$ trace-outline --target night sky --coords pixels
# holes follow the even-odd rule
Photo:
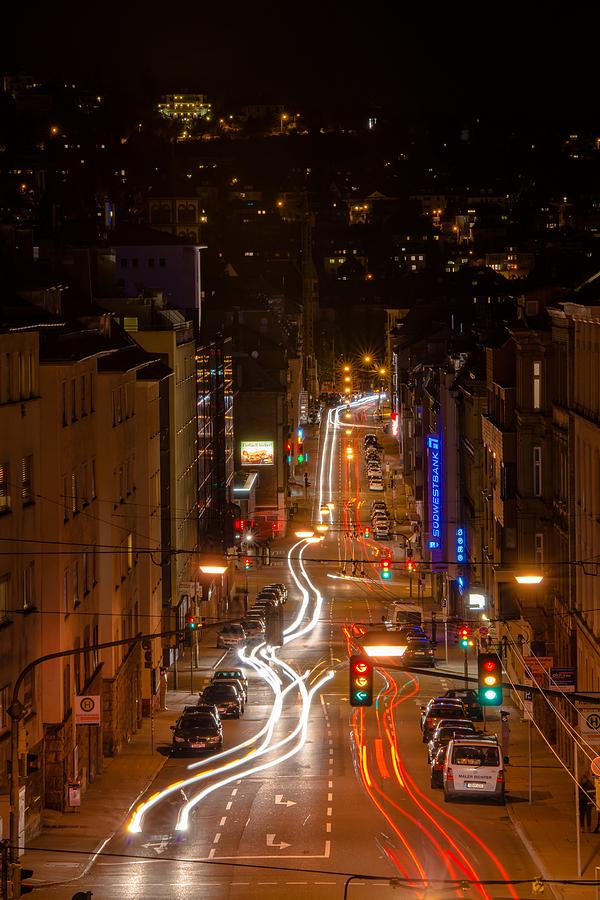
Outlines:
[[[503,115],[581,117],[594,121],[598,111],[598,32],[600,13],[583,4],[528,3],[495,5],[368,2],[363,5],[334,2],[222,2],[140,3],[136,0],[89,5],[69,2],[43,3],[36,0],[17,11],[14,26],[5,31],[4,69],[55,77],[69,77],[127,91],[181,88],[199,89],[228,102],[251,101],[297,102],[316,106],[391,105],[401,112]]]

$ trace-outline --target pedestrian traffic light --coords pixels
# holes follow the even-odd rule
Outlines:
[[[459,629],[459,643],[462,649],[467,649],[469,646],[469,640],[471,633],[470,627],[466,625],[462,625]]]
[[[302,465],[306,459],[304,451],[304,445],[302,440],[298,440],[297,445],[297,461],[299,465]]]
[[[392,576],[390,565],[390,560],[387,558],[382,559],[380,564],[381,568],[381,580],[391,580]]]
[[[502,703],[502,668],[500,659],[498,655],[494,653],[480,653],[478,656],[478,685],[479,701],[482,706],[500,706]]]
[[[245,557],[244,562],[244,567],[245,571],[251,570],[252,566],[252,565],[251,561],[249,557]]]
[[[186,624],[187,628],[191,631],[198,629],[198,618],[192,614],[188,614],[186,617]]]
[[[288,441],[287,444],[287,460],[288,464],[291,464],[294,450],[294,446],[293,441]]]
[[[349,660],[349,695],[350,705],[354,707],[362,707],[371,706],[373,702],[373,665],[367,658],[357,655],[352,655]]]

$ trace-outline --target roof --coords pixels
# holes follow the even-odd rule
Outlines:
[[[110,246],[170,246],[200,246],[197,244],[191,244],[189,240],[167,232],[134,224],[125,223],[119,226],[108,235],[107,242]]]

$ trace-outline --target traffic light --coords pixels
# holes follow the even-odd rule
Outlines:
[[[304,444],[302,440],[298,440],[297,445],[297,461],[300,466],[305,462]]]
[[[362,656],[352,655],[349,660],[349,695],[350,705],[354,707],[360,707],[371,706],[373,702],[373,666],[369,659]]]
[[[24,883],[24,879],[30,879],[33,875],[33,870],[24,868],[18,863],[14,863],[10,865],[10,885],[12,889],[11,897],[17,898],[30,893],[34,890],[34,885]]]
[[[188,630],[192,631],[198,629],[198,617],[189,613],[186,617],[186,625]]]
[[[364,530],[364,537],[367,539],[371,537],[371,530],[369,526],[366,526]]]
[[[287,444],[287,461],[290,466],[291,464],[294,450],[294,446],[293,441],[288,441]]]
[[[466,625],[462,625],[459,629],[459,643],[462,649],[467,649],[469,646],[469,640],[471,633],[470,627]]]
[[[480,653],[478,656],[478,685],[479,701],[482,706],[500,706],[502,703],[502,668],[500,659],[498,655],[494,653]]]
[[[390,566],[390,562],[389,558],[382,559],[380,564],[381,568],[381,580],[391,580],[392,574]]]
[[[252,563],[249,557],[245,557],[244,562],[244,569],[245,571],[249,571],[252,567]]]
[[[405,553],[405,567],[406,571],[410,574],[414,573],[415,569],[415,564],[413,560],[413,552],[411,547],[407,547]]]

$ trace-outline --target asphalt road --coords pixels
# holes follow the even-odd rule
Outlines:
[[[80,883],[43,889],[48,900],[70,898],[76,890],[92,890],[95,900],[142,898],[210,898],[214,900],[276,900],[341,900],[348,876],[359,875],[348,886],[348,899],[371,900],[408,895],[424,898],[469,897],[530,900],[531,884],[514,888],[504,884],[459,888],[440,885],[437,880],[532,878],[536,871],[512,826],[504,808],[482,803],[443,804],[442,792],[430,789],[426,753],[419,727],[419,705],[440,690],[440,678],[380,670],[376,679],[378,702],[366,711],[351,711],[347,697],[347,642],[342,627],[357,621],[377,624],[393,590],[380,583],[376,567],[366,566],[373,583],[330,579],[339,566],[306,562],[304,577],[296,558],[290,563],[308,594],[304,623],[312,616],[319,590],[324,601],[314,628],[283,647],[278,656],[299,673],[309,670],[306,688],[332,666],[336,674],[307,703],[296,684],[285,694],[264,754],[246,757],[256,743],[206,767],[216,770],[199,784],[177,785],[204,769],[188,770],[190,759],[170,758],[143,800],[170,787],[172,791],[147,810],[139,833],[128,833],[125,826],[110,842]],[[362,487],[360,438],[354,435],[358,464],[345,458],[346,437],[332,448],[325,438],[320,442],[326,459],[333,452],[331,479],[323,488],[336,502],[338,525],[323,544],[307,546],[306,558],[343,556],[349,545],[340,529],[365,516],[367,494]],[[251,739],[267,722],[277,700],[262,676],[250,673],[249,703],[243,719],[224,722],[225,750]],[[288,582],[291,597],[286,607],[286,626],[291,623],[303,597],[289,572],[279,568],[276,579]],[[191,810],[187,830],[176,830],[182,808],[202,788],[217,786]],[[269,667],[286,686],[292,680],[273,660]],[[378,552],[372,541],[359,551],[368,559]],[[306,714],[306,731],[285,742],[300,727]],[[216,769],[244,757],[237,767]],[[395,877],[404,880],[401,888],[389,884]],[[360,411],[354,421],[370,424]],[[271,767],[253,772],[255,765]],[[283,759],[295,746],[298,752]]]

